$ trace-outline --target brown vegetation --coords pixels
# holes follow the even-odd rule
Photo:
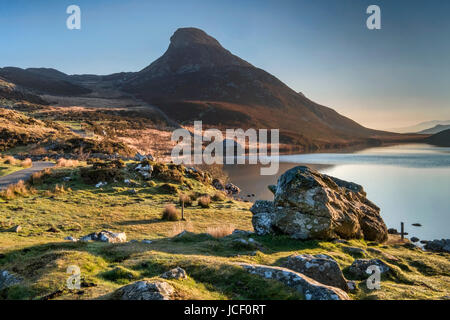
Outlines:
[[[198,198],[198,204],[203,208],[208,208],[210,207],[211,199],[209,195],[205,195]]]
[[[181,213],[176,209],[174,205],[170,204],[166,205],[163,211],[161,219],[163,220],[170,221],[177,221],[181,219]]]

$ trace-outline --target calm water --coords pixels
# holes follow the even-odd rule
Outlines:
[[[440,148],[424,144],[409,144],[393,146],[372,148],[352,153],[323,153],[280,156],[280,167],[279,174],[275,176],[259,176],[259,165],[232,165],[225,168],[233,182],[243,189],[242,195],[255,194],[255,197],[248,197],[252,201],[259,199],[273,200],[273,196],[267,189],[267,185],[276,183],[277,178],[288,169],[301,164],[307,165],[323,173],[346,180],[355,182],[362,185],[367,193],[367,197],[381,208],[381,214],[388,227],[400,228],[400,222],[405,222],[405,228],[409,235],[427,240],[441,238],[450,238],[450,148]],[[420,223],[423,227],[413,227],[412,223]]]

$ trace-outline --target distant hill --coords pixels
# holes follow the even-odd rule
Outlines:
[[[62,95],[66,96],[87,94],[91,92],[91,90],[70,82],[68,81],[70,77],[63,73],[53,69],[38,68],[26,69],[11,67],[7,67],[3,68],[0,68],[0,76],[9,81],[15,84],[33,91],[36,93],[45,93],[57,95]]]
[[[430,129],[438,125],[450,125],[450,120],[431,120],[433,121],[428,121],[422,122],[412,126],[397,128],[390,129],[390,131],[400,133],[418,133],[425,130]]]
[[[13,101],[17,102],[22,101],[27,101],[31,103],[41,104],[44,105],[48,104],[47,102],[37,95],[33,94],[29,92],[25,89],[19,87],[3,78],[0,77],[0,99],[4,99],[8,101]]]
[[[423,134],[433,134],[438,133],[445,130],[450,129],[450,125],[437,125],[429,129],[423,130],[416,133]]]
[[[426,142],[431,144],[443,147],[450,147],[450,129],[446,129],[448,130],[442,131],[429,137],[425,139]]]

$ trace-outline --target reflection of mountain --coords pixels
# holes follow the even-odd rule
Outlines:
[[[234,55],[221,46],[219,42],[201,30],[193,28],[183,28],[177,30],[171,38],[169,48],[161,57],[139,72],[133,73],[118,73],[107,76],[87,75],[68,75],[53,69],[38,68],[22,69],[9,67],[0,69],[0,75],[17,85],[30,89],[34,92],[44,93],[56,96],[101,97],[112,96],[112,91],[121,95],[132,95],[158,107],[171,118],[181,123],[188,123],[194,120],[201,120],[207,125],[222,128],[278,128],[281,134],[280,142],[296,146],[303,150],[327,148],[366,144],[378,144],[383,140],[406,140],[400,135],[366,128],[332,109],[313,102],[300,93],[295,92],[274,76]]]
[[[450,124],[448,125],[437,125],[429,129],[423,130],[417,133],[422,134],[433,134],[438,133],[445,130],[450,129]]]
[[[431,120],[433,121],[428,121],[419,123],[415,125],[406,127],[398,128],[391,129],[390,131],[401,133],[418,133],[425,130],[432,128],[439,125],[450,125],[450,120],[445,121],[439,120]]]
[[[450,129],[449,129],[442,131],[431,136],[426,139],[426,143],[427,142],[434,145],[445,147],[450,147]]]

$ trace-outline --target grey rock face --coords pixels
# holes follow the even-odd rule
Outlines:
[[[9,272],[10,271],[4,270],[0,270],[0,290],[7,288],[20,283],[22,280],[21,278],[14,275]]]
[[[366,194],[361,186],[322,174],[303,166],[298,166],[287,171],[279,178],[276,188],[271,188],[274,193],[274,201],[256,201],[250,210],[253,214],[252,222],[256,233],[260,235],[269,234],[285,234],[297,239],[327,239],[342,238],[346,239],[361,238],[372,241],[381,242],[387,240],[387,228],[379,213],[380,209],[366,198]]]
[[[124,232],[116,233],[110,231],[106,231],[104,230],[98,233],[92,233],[88,235],[84,236],[79,239],[79,241],[96,241],[114,243],[119,243],[126,242],[127,240],[126,235]]]
[[[175,291],[173,287],[169,284],[165,282],[161,281],[153,281],[141,280],[143,281],[138,281],[120,288],[115,291],[112,296],[112,299],[117,300],[171,300],[172,296]]]
[[[162,274],[161,277],[165,279],[183,279],[187,278],[187,274],[185,270],[179,267],[174,268]]]
[[[349,268],[349,272],[354,278],[359,279],[365,279],[369,277],[371,273],[367,273],[367,269],[371,266],[374,265],[379,267],[381,274],[383,274],[389,271],[390,269],[382,260],[376,259],[356,259]]]
[[[346,292],[338,288],[324,285],[302,274],[285,268],[260,265],[254,265],[243,263],[237,263],[250,273],[260,276],[267,279],[273,279],[279,281],[303,294],[306,300],[350,300],[350,299]]]
[[[339,267],[338,263],[330,256],[321,254],[315,255],[304,254],[302,255],[294,255],[290,256],[284,266],[287,268],[303,274],[325,285],[336,287],[345,291],[349,290],[346,279],[344,277],[342,272]]]

